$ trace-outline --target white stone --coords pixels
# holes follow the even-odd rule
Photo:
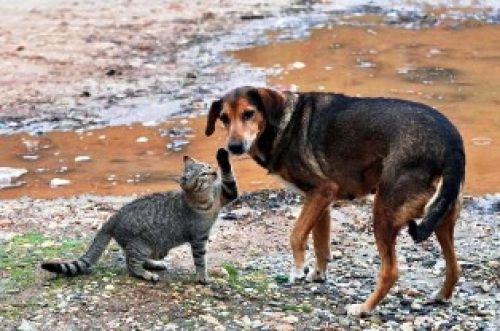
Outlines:
[[[299,321],[298,317],[297,317],[293,315],[289,315],[285,317],[284,316],[283,321],[284,321],[288,323],[293,324],[297,323]]]
[[[144,137],[138,137],[136,140],[137,143],[145,143],[149,141],[149,139],[148,138],[143,136]]]
[[[53,178],[50,182],[50,184],[49,184],[51,188],[56,188],[62,186],[66,186],[70,184],[71,182],[71,181],[67,179],[57,178]]]
[[[27,170],[22,168],[0,167],[0,189],[7,187],[9,187],[15,185],[15,180],[21,176],[27,173]]]
[[[295,61],[297,62],[292,63],[290,67],[294,69],[302,69],[306,67],[305,63],[299,61]]]
[[[111,291],[115,289],[115,287],[113,285],[109,284],[107,285],[103,288],[107,291]]]
[[[80,156],[76,156],[74,159],[75,162],[87,162],[91,160],[91,157],[87,155],[78,155]]]

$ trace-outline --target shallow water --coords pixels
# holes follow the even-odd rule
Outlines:
[[[222,130],[218,130],[211,138],[205,138],[204,133],[205,118],[177,119],[153,127],[140,125],[110,127],[79,132],[59,131],[51,132],[39,137],[26,134],[5,135],[0,137],[2,143],[0,157],[0,164],[6,164],[11,167],[28,169],[28,173],[19,178],[25,184],[0,190],[0,199],[19,197],[25,195],[40,198],[51,198],[88,193],[102,195],[140,194],[178,188],[175,181],[182,169],[182,156],[188,154],[205,161],[215,164],[215,152],[224,142]],[[240,157],[232,160],[239,182],[241,190],[248,191],[279,186],[276,182],[271,178],[248,157]],[[190,142],[179,151],[173,151],[166,146],[176,140]],[[55,178],[71,181],[68,185],[50,187],[50,181]],[[74,161],[78,157],[84,161]],[[187,132],[178,136],[183,130]]]
[[[486,25],[472,21],[458,27],[445,25],[428,29],[412,30],[366,24],[366,18],[356,19],[367,26],[361,27],[326,27],[314,30],[310,38],[300,41],[273,44],[238,51],[233,54],[243,61],[259,67],[273,67],[281,70],[280,74],[268,78],[268,85],[303,91],[334,91],[353,95],[397,97],[419,101],[433,106],[445,113],[459,129],[464,138],[467,158],[467,173],[465,191],[470,194],[494,192],[500,190],[500,66],[500,25]]]
[[[274,69],[266,71],[280,74],[268,77],[268,85],[286,89],[335,91],[353,95],[398,97],[420,101],[440,109],[457,125],[464,137],[467,155],[467,170],[466,193],[478,194],[498,191],[500,186],[499,154],[500,124],[500,47],[500,25],[484,25],[473,21],[457,26],[443,25],[433,28],[414,30],[383,26],[380,18],[376,14],[352,18],[351,24],[365,27],[339,26],[325,27],[313,30],[311,37],[302,41],[284,42],[280,36],[284,31],[269,33],[269,38],[277,40],[269,45],[251,48],[229,53],[250,65]],[[182,155],[187,154],[214,163],[215,150],[224,143],[223,130],[218,130],[213,137],[207,138],[203,135],[205,119],[201,117],[161,122],[158,126],[126,125],[77,132],[69,131],[53,131],[40,136],[25,134],[0,135],[0,165],[29,170],[17,182],[20,186],[0,190],[0,198],[14,198],[26,195],[43,198],[51,198],[86,193],[105,195],[138,194],[176,188],[175,178],[180,174]],[[233,159],[240,187],[244,191],[277,187],[281,185],[247,157]],[[166,146],[176,139],[190,141],[181,151],[173,151]],[[50,182],[55,178],[71,181],[67,186],[51,187]],[[171,137],[167,129],[181,129],[180,137]],[[83,162],[74,161],[79,155]]]

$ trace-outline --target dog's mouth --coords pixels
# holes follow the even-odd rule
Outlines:
[[[227,148],[231,154],[236,155],[242,155],[249,152],[250,149],[253,143],[253,139],[252,141],[248,140],[230,140],[228,143]]]

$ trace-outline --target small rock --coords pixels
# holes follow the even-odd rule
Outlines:
[[[411,309],[416,311],[420,311],[422,309],[422,305],[421,304],[417,302],[413,302],[411,305]]]
[[[70,180],[66,179],[57,178],[53,178],[50,182],[49,184],[51,188],[56,188],[62,186],[66,186],[70,184],[71,182]]]
[[[0,167],[0,189],[7,187],[9,187],[15,185],[16,179],[23,175],[27,173],[27,169],[19,168],[4,167]]]
[[[142,136],[143,137],[138,137],[136,140],[137,143],[145,143],[149,141],[150,140],[146,137]]]
[[[295,69],[302,69],[306,67],[305,63],[298,61],[293,63],[290,66],[290,68]]]
[[[104,290],[109,291],[111,291],[115,289],[115,287],[111,284],[109,284],[105,286],[104,289]]]
[[[331,253],[331,257],[334,259],[338,259],[342,257],[343,255],[342,251],[338,250],[333,250]]]
[[[218,325],[221,323],[214,317],[210,315],[200,315],[200,318],[206,322],[211,324]]]
[[[74,162],[87,162],[91,160],[91,157],[87,155],[79,155],[74,158]]]
[[[484,290],[482,291],[486,293],[490,292],[491,288],[492,290],[492,286],[489,284],[485,282],[481,284],[481,289]]]
[[[1,218],[0,221],[0,228],[4,228],[9,226],[10,225],[14,223],[10,220],[6,218]]]
[[[285,317],[284,316],[283,321],[284,321],[288,323],[293,324],[297,323],[299,321],[298,317],[297,317],[293,315],[289,315]]]
[[[39,159],[39,155],[24,155],[21,157],[25,160],[32,161],[38,160]]]
[[[406,322],[401,325],[401,330],[404,331],[412,331],[414,330],[413,325],[411,322]]]
[[[294,327],[292,325],[288,324],[279,324],[277,325],[276,325],[275,329],[278,331],[293,331],[294,329]]]
[[[19,331],[36,331],[38,328],[31,322],[27,320],[23,319],[20,325],[17,329]]]
[[[250,318],[246,315],[242,317],[240,321],[244,325],[242,326],[249,327],[252,325],[252,320],[251,322]]]

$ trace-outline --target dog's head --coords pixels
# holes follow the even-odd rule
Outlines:
[[[265,129],[270,126],[279,126],[285,103],[285,97],[280,92],[266,88],[240,87],[229,92],[220,99],[213,102],[210,108],[207,120],[207,124],[205,133],[209,137],[215,130],[215,125],[217,120],[221,121],[225,127],[227,139],[227,149],[233,154],[240,155],[249,152]]]

